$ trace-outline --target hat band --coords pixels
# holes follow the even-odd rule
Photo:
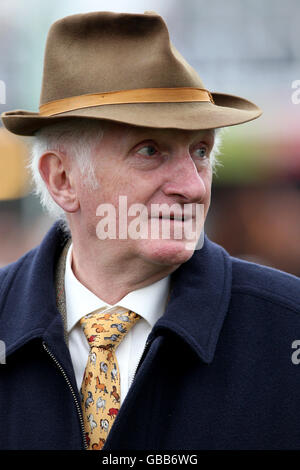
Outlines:
[[[151,88],[124,90],[76,96],[48,102],[39,107],[40,116],[49,116],[88,107],[116,104],[147,103],[160,103],[183,102],[194,102],[209,101],[214,103],[211,93],[206,89],[187,87],[179,87],[175,88]]]

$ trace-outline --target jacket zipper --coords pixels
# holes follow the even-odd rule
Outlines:
[[[42,344],[44,349],[54,362],[55,364],[62,374],[72,394],[76,407],[78,415],[80,422],[83,441],[85,450],[87,450],[87,446],[85,436],[85,431],[81,408],[73,388],[65,371],[61,365],[52,352],[48,348],[44,341]],[[152,341],[148,340],[145,345],[143,352],[141,355],[135,370],[131,384],[132,384],[136,376],[138,370],[149,348]]]
[[[138,370],[141,365],[146,354],[149,349],[150,345],[152,341],[153,340],[147,340],[145,344],[145,346],[143,352],[140,357],[136,367],[133,376],[130,386],[131,386],[136,376]]]
[[[85,450],[87,450],[87,446],[85,436],[85,431],[81,408],[80,404],[79,404],[74,390],[65,371],[52,352],[48,349],[47,345],[43,341],[43,347],[44,349],[54,362],[62,374],[71,392],[76,406],[77,412],[80,422],[83,441]]]

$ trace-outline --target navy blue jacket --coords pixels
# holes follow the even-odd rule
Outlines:
[[[203,249],[198,251],[172,275],[172,292],[165,314],[155,325],[148,339],[148,345],[132,385],[109,434],[104,450],[129,449],[160,450],[185,449],[300,449],[300,366],[292,362],[292,343],[300,337],[300,279],[282,272],[233,258],[222,248],[206,238]],[[56,305],[54,276],[55,266],[65,239],[56,224],[39,246],[14,263],[0,270],[0,339],[6,343],[7,351],[6,364],[0,365],[0,449],[85,449],[79,397],[70,356],[64,337],[63,321]]]

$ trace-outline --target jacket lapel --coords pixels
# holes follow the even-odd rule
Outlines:
[[[67,255],[69,248],[71,244],[71,239],[69,239],[65,245],[58,260],[57,265],[55,271],[55,278],[56,300],[56,304],[62,318],[64,327],[64,335],[66,344],[68,344],[67,317],[66,308],[65,291],[65,287],[64,283],[65,277],[65,271]]]

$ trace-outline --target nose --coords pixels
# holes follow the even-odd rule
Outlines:
[[[207,193],[207,189],[205,184],[204,175],[201,171],[198,171],[193,160],[189,154],[179,159],[175,159],[172,163],[171,168],[168,168],[168,179],[163,188],[164,193],[168,196],[174,196],[179,202],[188,203],[196,202],[200,203],[204,200]]]

